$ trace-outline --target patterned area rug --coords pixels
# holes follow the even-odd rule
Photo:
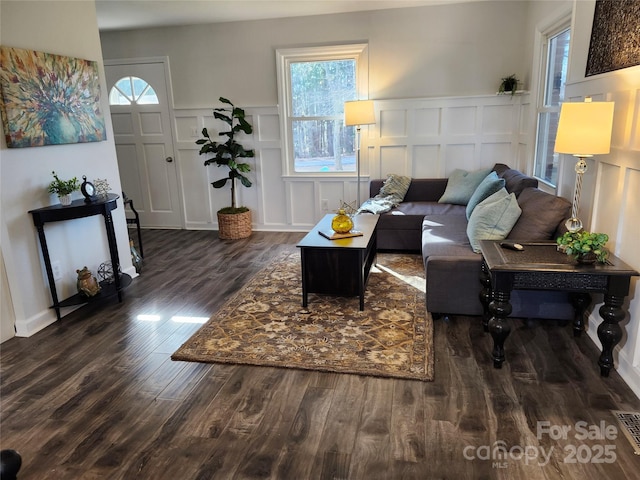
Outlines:
[[[215,363],[248,364],[432,381],[434,367],[432,319],[426,312],[424,272],[421,255],[378,254],[378,265],[372,268],[365,296],[365,311],[359,311],[359,298],[309,294],[308,308],[302,308],[300,253],[285,253],[257,274],[181,347],[172,356],[173,360]]]

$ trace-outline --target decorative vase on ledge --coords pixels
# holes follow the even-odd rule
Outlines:
[[[58,197],[61,204],[61,205],[66,206],[70,205],[72,202],[71,194],[67,194],[65,195],[59,195]]]

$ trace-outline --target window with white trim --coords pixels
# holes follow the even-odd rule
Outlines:
[[[570,33],[569,23],[567,22],[553,30],[546,33],[543,55],[541,57],[541,72],[545,72],[540,85],[537,106],[537,123],[536,144],[534,164],[534,174],[537,178],[554,187],[557,185],[559,155],[553,152],[561,105],[564,100],[565,86],[567,75],[569,57]]]
[[[280,111],[284,148],[284,171],[286,175],[323,173],[336,174],[356,172],[355,154],[356,150],[355,128],[344,126],[344,102],[365,97],[367,90],[367,44],[279,49],[276,53]]]
[[[138,77],[129,76],[119,79],[112,88],[109,95],[109,101],[110,105],[128,105],[135,104],[142,105],[159,104],[159,100],[155,91],[148,82]]]

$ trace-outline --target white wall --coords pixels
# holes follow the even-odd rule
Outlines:
[[[585,73],[595,1],[577,1],[574,10],[574,24],[567,90],[567,98],[572,101],[581,101],[588,95],[595,101],[615,101],[611,154],[597,156],[590,160],[589,169],[585,176],[581,198],[581,211],[585,213],[581,218],[588,219],[591,231],[606,232],[610,237],[610,244],[615,254],[640,272],[640,251],[637,244],[640,237],[640,66],[633,67],[585,78]],[[640,398],[640,280],[636,277],[632,280],[631,291],[625,306],[631,312],[622,323],[625,327],[626,334],[620,344],[615,358],[618,371]],[[568,193],[573,191],[573,184],[575,159],[567,156],[564,160],[562,176],[567,180],[560,187]],[[596,330],[601,320],[598,314],[600,305],[596,305],[590,317],[589,334],[599,346]]]
[[[243,106],[276,106],[277,100],[275,48],[347,42],[369,41],[370,98],[380,99],[488,94],[497,90],[501,78],[512,73],[525,78],[531,63],[522,54],[526,36],[521,35],[526,24],[527,2],[489,1],[358,13],[282,19],[101,33],[104,59],[158,56],[168,56],[171,64],[175,108],[199,108],[213,106],[221,95]]]
[[[88,179],[107,178],[113,192],[121,191],[105,85],[100,39],[98,33],[94,2],[60,1],[4,1],[0,2],[0,42],[4,45],[93,60],[98,62],[102,89],[102,103],[107,131],[107,141],[80,144],[8,149],[3,137],[0,145],[1,247],[9,282],[2,282],[2,298],[10,294],[18,336],[28,336],[56,320],[55,313],[50,307],[51,299],[36,232],[29,214],[30,210],[59,202],[45,191],[53,169],[63,178],[86,175]],[[110,260],[103,218],[95,216],[45,226],[51,258],[60,261],[64,276],[57,286],[59,299],[63,299],[75,293],[76,269],[86,265],[95,273],[100,263]],[[124,273],[134,273],[129,252],[127,228],[121,201],[113,213],[120,260]]]

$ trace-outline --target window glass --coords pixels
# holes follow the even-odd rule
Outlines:
[[[356,77],[356,60],[351,59],[334,61],[296,62],[290,65],[292,99],[292,132],[294,155],[294,172],[326,172],[355,171],[355,153],[353,149],[354,129],[344,127],[343,117],[344,113],[344,102],[357,97],[355,85]]]
[[[570,29],[564,27],[561,31],[549,34],[546,43],[546,54],[544,58],[543,71],[545,72],[543,90],[544,94],[538,103],[536,146],[534,165],[534,176],[555,187],[557,183],[559,154],[554,153],[554,146],[559,118],[560,106],[564,100],[564,96],[569,56]]]
[[[329,173],[348,173],[356,171],[355,128],[344,126],[344,102],[359,99],[358,84],[365,84],[366,76],[359,72],[362,66],[361,56],[367,45],[349,45],[343,46],[315,47],[278,51],[278,64],[280,96],[283,105],[283,125],[285,133],[285,169],[288,174]]]
[[[111,90],[109,96],[110,105],[150,104],[160,104],[155,91],[145,80],[137,77],[130,76],[119,79]]]

